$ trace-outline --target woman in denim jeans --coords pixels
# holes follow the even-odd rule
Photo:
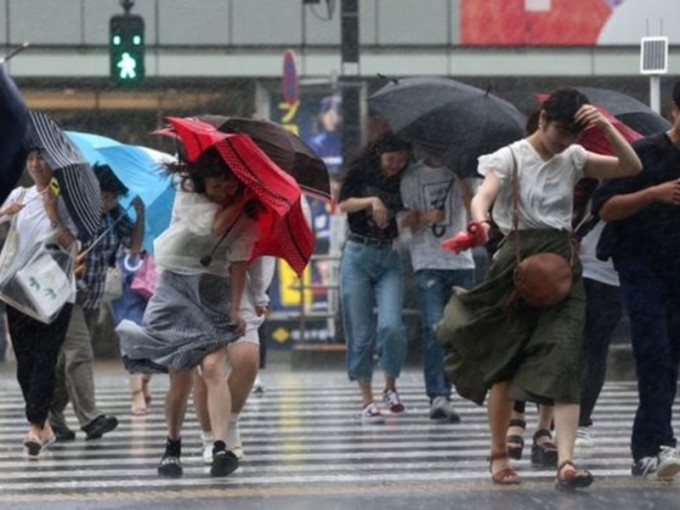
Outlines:
[[[340,271],[341,304],[347,347],[347,366],[350,380],[357,381],[362,395],[362,420],[367,421],[383,421],[384,417],[374,401],[371,383],[373,372],[373,353],[376,341],[380,352],[380,364],[385,373],[385,386],[383,398],[392,414],[403,413],[405,409],[396,390],[396,383],[406,355],[407,345],[406,331],[402,319],[403,289],[403,272],[399,252],[393,248],[393,242],[398,235],[396,214],[402,207],[400,195],[400,178],[410,159],[411,149],[409,144],[391,134],[386,134],[368,146],[350,166],[341,188],[339,208],[348,215],[349,235],[343,253]],[[373,310],[377,305],[377,323]]]

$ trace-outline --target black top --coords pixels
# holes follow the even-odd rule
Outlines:
[[[350,232],[382,241],[390,241],[398,237],[398,231],[396,219],[396,213],[403,209],[400,191],[400,185],[401,173],[390,177],[385,177],[380,168],[379,157],[375,155],[360,157],[351,165],[341,187],[339,200],[343,201],[349,198],[364,198],[372,196],[378,196],[388,209],[389,223],[383,228],[379,228],[372,219],[372,210],[368,208],[352,213],[348,213],[348,221]]]
[[[605,260],[612,256],[616,267],[617,262],[632,258],[663,267],[680,265],[680,206],[654,202],[635,214],[622,220],[609,222],[602,233],[597,252],[598,258]],[[674,145],[666,133],[660,133],[635,142],[633,146],[643,165],[643,171],[632,177],[605,181],[596,191],[593,198],[593,212],[598,213],[604,203],[614,195],[629,194],[661,183],[680,178],[680,149]]]

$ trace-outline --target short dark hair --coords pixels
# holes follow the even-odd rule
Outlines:
[[[585,104],[589,104],[590,102],[587,96],[575,89],[569,88],[564,88],[554,92],[542,103],[541,110],[545,111],[547,122],[555,122],[565,129],[573,133],[578,133],[585,129],[586,125],[575,121],[574,117],[578,110]]]
[[[101,164],[94,164],[92,168],[99,182],[100,190],[103,192],[107,192],[115,194],[117,196],[124,196],[128,194],[129,190],[117,177],[109,165]]]
[[[676,107],[680,108],[680,80],[675,83],[675,84],[673,88],[672,99]]]

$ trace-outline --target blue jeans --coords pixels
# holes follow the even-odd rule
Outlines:
[[[630,318],[631,334],[638,381],[639,402],[633,426],[631,449],[634,460],[657,454],[660,446],[676,446],[672,425],[672,408],[676,393],[680,358],[680,268],[665,270],[644,262],[627,260],[616,262],[621,284],[622,297]]]
[[[451,392],[451,384],[445,374],[443,361],[445,352],[436,342],[435,329],[442,317],[444,309],[452,294],[454,285],[468,289],[474,286],[475,274],[474,269],[447,270],[429,269],[415,271],[415,279],[418,301],[422,323],[422,344],[425,387],[427,395],[431,400],[439,396],[449,397]]]
[[[370,383],[373,375],[373,353],[376,342],[379,349],[381,367],[388,376],[399,377],[406,355],[407,347],[407,335],[402,319],[403,295],[403,271],[399,253],[389,245],[366,245],[349,240],[345,246],[342,257],[340,271],[340,286],[342,315],[347,347],[347,369],[350,380],[357,380],[364,383]],[[377,321],[373,311],[377,305]]]

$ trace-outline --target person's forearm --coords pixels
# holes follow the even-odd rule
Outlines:
[[[480,222],[488,220],[488,213],[491,205],[491,201],[482,193],[479,193],[472,198],[470,206],[471,221],[476,222]]]
[[[352,213],[360,211],[366,209],[371,208],[372,202],[373,197],[369,197],[363,198],[352,197],[342,201],[338,204],[338,208],[345,213]]]
[[[638,174],[642,169],[641,161],[630,144],[626,141],[619,131],[610,124],[603,130],[612,146],[614,155],[617,157],[622,172],[620,176],[630,176]]]
[[[230,312],[234,313],[240,311],[242,297],[244,293],[246,284],[246,277],[247,263],[244,261],[240,261],[231,263],[230,268],[231,300],[231,308]]]
[[[599,212],[599,217],[605,221],[615,221],[627,218],[637,213],[655,201],[655,197],[654,188],[647,188],[636,192],[628,194],[615,195],[604,203]]]
[[[221,210],[217,213],[213,222],[212,234],[216,236],[223,236],[227,231],[235,222],[242,212],[242,204],[238,203],[225,208]]]
[[[131,236],[130,253],[138,253],[141,251],[142,243],[144,235],[144,227],[145,221],[144,214],[138,214],[135,225],[134,225]]]

